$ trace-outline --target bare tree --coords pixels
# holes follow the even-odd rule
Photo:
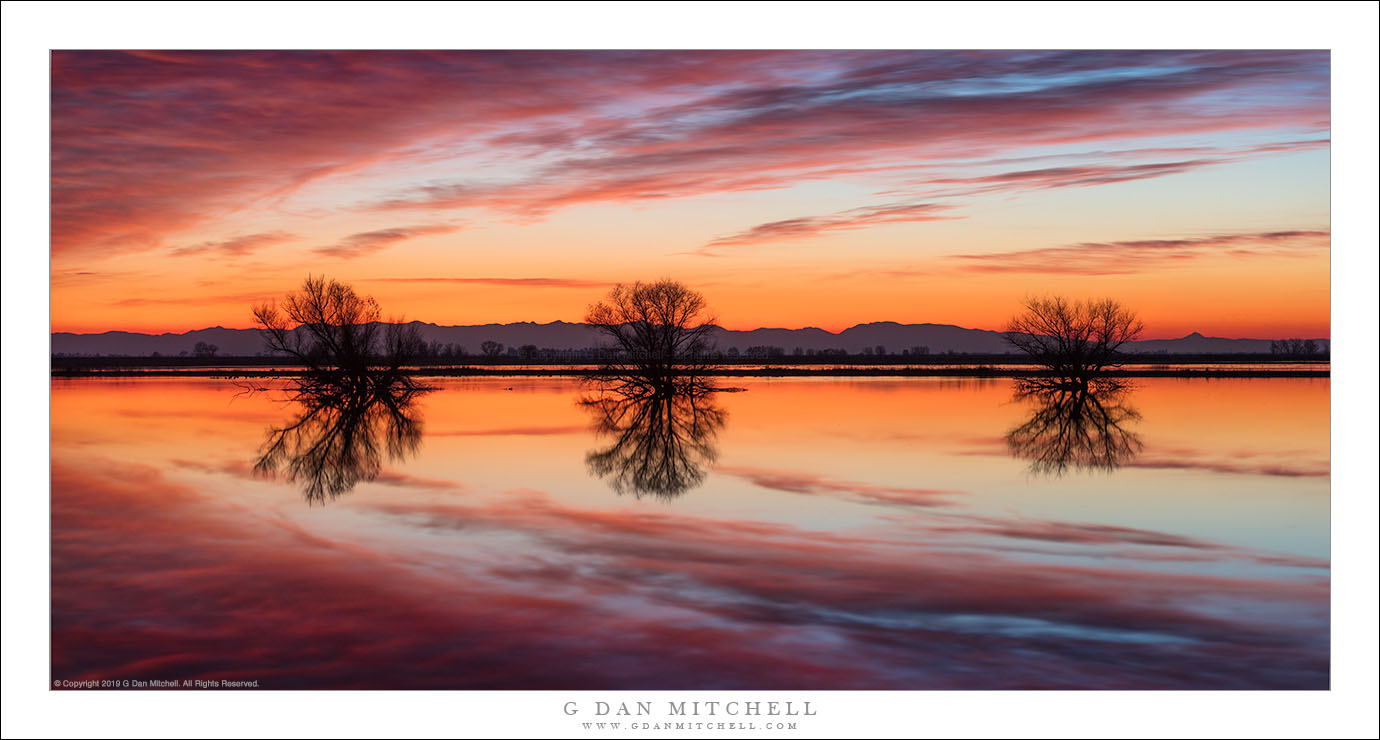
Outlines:
[[[379,306],[372,297],[360,295],[349,285],[325,278],[307,276],[300,291],[290,293],[280,302],[272,301],[254,306],[254,316],[270,352],[290,357],[305,365],[312,380],[359,387],[410,385],[403,368],[422,354],[425,346],[416,327],[397,320],[383,324]]]
[[[1006,340],[1045,368],[1058,384],[1084,385],[1106,370],[1120,365],[1119,347],[1141,335],[1144,327],[1136,314],[1112,299],[1073,301],[1058,296],[1028,298],[1023,312],[1011,320],[1006,329]]]
[[[481,345],[481,352],[487,357],[497,357],[504,351],[504,345],[498,342],[490,340],[486,340]]]
[[[618,356],[614,369],[646,376],[701,370],[712,347],[711,335],[714,319],[708,315],[706,302],[701,294],[676,281],[663,279],[649,283],[637,282],[630,286],[621,284],[612,289],[604,301],[590,306],[585,321],[611,339]]]

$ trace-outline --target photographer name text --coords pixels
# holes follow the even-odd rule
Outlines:
[[[727,716],[734,717],[816,716],[817,712],[810,702],[733,700],[729,701],[665,701],[666,716],[673,717]],[[578,702],[570,701],[563,704],[563,712],[570,716],[584,714],[600,717],[657,716],[654,710],[654,702],[612,702],[596,701],[583,706]]]

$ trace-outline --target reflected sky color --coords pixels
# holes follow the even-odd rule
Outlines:
[[[250,304],[281,295],[312,271],[355,284],[394,313],[437,324],[577,320],[613,282],[672,276],[702,290],[728,329],[816,326],[835,331],[866,321],[931,322],[999,329],[1030,289],[1079,296],[1114,295],[1142,314],[1149,339],[1203,334],[1273,338],[1328,336],[1330,58],[1327,51],[1115,51],[185,52],[56,51],[52,56],[52,330],[164,332],[251,325]]]
[[[748,391],[717,396],[723,416],[703,480],[673,498],[619,495],[585,460],[609,441],[594,431],[573,379],[446,380],[415,402],[421,446],[330,501],[307,500],[299,483],[253,470],[265,432],[294,417],[272,392],[244,398],[225,380],[169,379],[52,381],[52,659],[55,678],[180,677],[258,679],[267,688],[927,689],[932,688],[1327,688],[1329,667],[1328,380],[1142,380],[1130,394],[1142,450],[1114,471],[1040,475],[1008,449],[1004,435],[1035,411],[1003,380],[741,380]]]

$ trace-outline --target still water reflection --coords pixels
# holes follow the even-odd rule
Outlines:
[[[715,399],[719,392],[708,378],[626,378],[595,382],[593,390],[581,398],[580,404],[589,410],[593,418],[592,428],[596,437],[612,442],[607,446],[587,452],[586,462],[591,473],[607,480],[611,488],[619,494],[630,493],[639,498],[648,495],[665,500],[673,499],[704,483],[708,467],[717,460],[716,437],[728,418]]]
[[[1016,382],[1015,398],[1030,409],[1029,417],[1006,433],[1006,441],[1012,455],[1030,461],[1030,469],[1034,474],[1060,476],[1070,471],[1111,471],[1131,462],[1144,446],[1134,429],[1142,417],[1130,403],[1131,387],[1127,382],[1104,381],[1099,385],[1066,386],[1026,382]]]
[[[319,383],[295,382],[283,390],[294,417],[287,423],[270,428],[253,466],[256,472],[268,475],[280,474],[285,481],[299,483],[306,500],[315,503],[328,501],[350,491],[361,481],[374,481],[381,472],[385,458],[391,462],[402,462],[417,453],[422,437],[422,424],[416,402],[424,390],[391,387],[356,389]]]
[[[1324,688],[1328,685],[1328,380],[1145,380],[1115,393],[1029,392],[1002,380],[735,379],[745,393],[596,390],[565,379],[438,379],[433,393],[379,398],[307,396],[283,405],[284,388],[246,398],[222,380],[175,378],[52,382],[52,657],[54,678],[173,677],[259,680],[263,687],[591,689]]]

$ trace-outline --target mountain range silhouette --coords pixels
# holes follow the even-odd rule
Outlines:
[[[749,331],[717,329],[713,336],[718,349],[743,351],[756,346],[776,346],[790,354],[798,346],[802,351],[840,349],[852,354],[881,346],[890,354],[922,346],[930,353],[1000,354],[1013,352],[1000,332],[933,323],[909,324],[876,322],[859,324],[837,333],[814,327],[796,329],[762,328]],[[198,341],[216,345],[221,356],[254,356],[264,351],[263,341],[256,329],[227,329],[220,326],[181,333],[150,334],[120,331],[87,334],[52,332],[52,355],[148,356],[156,352],[167,357],[191,351]],[[513,348],[531,344],[541,349],[574,350],[599,346],[602,341],[596,330],[586,324],[557,321],[548,323],[526,322],[464,326],[446,326],[414,321],[425,341],[462,346],[471,354],[479,354],[481,343],[492,340]],[[1131,353],[1207,354],[1212,353],[1270,353],[1270,339],[1206,337],[1197,331],[1180,338],[1144,340],[1130,343],[1124,348]]]

